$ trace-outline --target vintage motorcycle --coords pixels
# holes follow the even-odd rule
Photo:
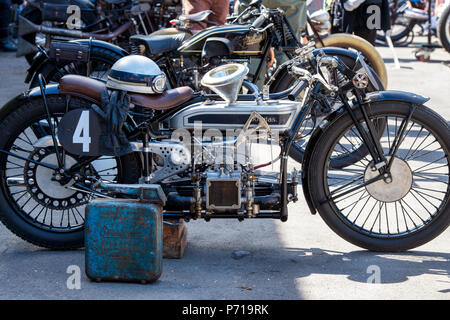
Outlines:
[[[33,57],[38,51],[37,45],[48,48],[52,39],[89,38],[113,42],[124,48],[128,48],[128,38],[135,34],[149,34],[157,30],[170,26],[169,21],[181,14],[181,0],[142,1],[126,0],[115,1],[111,0],[100,0],[96,1],[82,0],[71,0],[67,1],[55,0],[47,1],[33,0],[29,1],[19,17],[19,45],[18,56],[24,55],[31,65]],[[77,7],[79,11],[79,21],[75,25],[70,17],[76,13]]]
[[[308,46],[296,49],[292,58],[282,67],[297,80],[290,88],[278,93],[238,94],[247,68],[242,64],[227,64],[208,71],[201,82],[217,94],[195,92],[189,87],[164,89],[163,74],[143,75],[146,80],[128,88],[128,95],[120,90],[105,90],[106,83],[87,77],[67,74],[58,84],[45,85],[41,78],[41,86],[17,97],[0,109],[0,166],[1,170],[0,219],[15,234],[39,246],[63,249],[83,247],[84,206],[94,197],[129,197],[131,193],[119,192],[118,184],[158,184],[167,199],[163,213],[165,219],[266,218],[288,220],[288,203],[298,200],[297,185],[301,181],[304,196],[312,214],[318,212],[328,225],[343,238],[363,248],[380,251],[402,251],[424,244],[442,233],[450,224],[449,177],[450,132],[448,123],[424,104],[428,99],[416,94],[396,91],[364,92],[374,76],[360,56],[363,72],[349,68],[339,58]],[[317,86],[340,98],[342,106],[324,118],[309,140],[303,160],[301,178],[298,170],[288,170],[288,155],[299,134],[304,134],[304,124],[315,105],[326,103],[325,97],[317,92]],[[138,82],[136,70],[123,68],[132,58],[147,59],[141,56],[123,57],[112,75],[122,83],[126,77]],[[256,160],[251,151],[268,142],[279,149],[279,155],[266,161]],[[113,141],[121,141],[123,148],[105,152],[102,143],[113,132],[121,135]],[[363,150],[348,164],[334,164],[334,159]],[[311,62],[316,64],[317,72],[313,73],[302,67]],[[156,64],[144,61],[141,65],[152,69]],[[162,94],[139,93],[150,88]],[[275,164],[280,164],[275,172],[265,170]],[[350,81],[335,81],[344,74]],[[382,119],[384,126],[376,125]]]
[[[135,35],[130,38],[131,53],[145,55],[156,61],[165,72],[172,87],[188,85],[198,90],[200,86],[199,80],[201,76],[214,67],[224,63],[245,62],[256,65],[256,72],[248,77],[251,83],[265,82],[267,66],[273,65],[274,59],[273,48],[282,51],[288,58],[296,48],[301,45],[291,27],[283,11],[264,8],[259,1],[255,0],[239,16],[229,17],[230,24],[208,28],[194,35],[183,29],[170,28],[157,31],[149,35]],[[48,82],[57,82],[64,74],[74,74],[89,75],[98,79],[106,78],[107,72],[114,62],[129,53],[116,46],[100,41],[79,40],[71,42],[73,48],[53,48],[60,51],[58,60],[51,57],[57,55],[51,49],[49,54],[44,50],[35,57],[25,81],[30,83],[30,88],[38,85],[37,75],[41,73]],[[387,84],[387,74],[383,61],[372,46],[361,41],[355,42],[353,38],[350,46],[363,53],[368,63],[380,77],[385,88]],[[318,46],[344,46],[348,39],[338,35],[334,35],[323,39],[318,36]],[[287,73],[280,73],[278,78],[270,88],[272,92],[281,91],[287,88],[292,80]],[[356,53],[348,50],[327,49],[340,56],[348,64],[356,60]],[[201,12],[193,17],[185,18],[201,21],[208,18],[208,12]],[[83,45],[89,53],[76,58]],[[71,58],[62,59],[64,50],[73,52],[65,55]]]

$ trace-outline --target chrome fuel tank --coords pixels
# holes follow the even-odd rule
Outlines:
[[[228,106],[225,102],[219,101],[197,103],[178,112],[169,119],[169,125],[171,129],[193,129],[196,122],[201,124],[203,130],[210,129],[242,129],[252,112],[256,112],[263,116],[272,130],[285,131],[291,127],[301,106],[299,102],[283,100],[272,100],[262,102],[259,104],[255,101],[240,101]]]

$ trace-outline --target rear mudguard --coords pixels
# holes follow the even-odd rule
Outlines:
[[[327,130],[330,125],[340,117],[345,115],[345,110],[341,108],[330,114],[319,125],[312,134],[306,148],[304,155],[302,166],[302,186],[305,199],[312,214],[316,213],[317,209],[314,203],[313,198],[310,192],[310,188],[308,176],[309,176],[309,169],[311,165],[311,157],[321,135]],[[378,92],[373,92],[366,95],[366,99],[367,103],[371,103],[372,106],[377,103],[388,101],[398,101],[418,105],[422,105],[430,99],[417,94],[400,91],[380,91]],[[359,106],[354,104],[353,108],[357,108]]]
[[[31,99],[40,98],[42,95],[39,87],[37,87],[22,93],[16,96],[10,100],[4,105],[0,109],[0,122],[8,115],[13,111]],[[46,96],[59,94],[58,84],[51,84],[46,86],[45,91]]]
[[[39,99],[43,96],[40,89],[41,88],[37,87],[22,93],[13,98],[4,105],[0,107],[0,123],[10,114],[15,110],[21,107],[25,103],[31,100]],[[45,89],[45,93],[46,97],[55,96],[60,95],[59,84],[48,84]],[[143,159],[141,155],[140,158],[141,164],[143,167]],[[129,122],[130,127],[133,127],[135,125],[133,123]],[[89,100],[91,100],[87,97],[83,97]]]
[[[34,56],[32,64],[27,71],[27,75],[25,79],[25,83],[33,83],[36,78],[43,68],[49,63],[53,63],[49,58],[47,54],[41,51]],[[120,47],[111,43],[99,40],[80,39],[68,41],[76,43],[90,45],[91,49],[94,48],[99,48],[111,51],[123,57],[129,54],[127,51]]]

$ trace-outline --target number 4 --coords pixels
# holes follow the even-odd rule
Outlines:
[[[87,152],[91,151],[89,146],[91,142],[91,139],[89,135],[89,111],[82,111],[82,112],[77,125],[74,133],[72,142],[75,143],[81,143],[83,146],[83,152]]]

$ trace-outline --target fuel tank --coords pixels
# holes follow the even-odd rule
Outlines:
[[[178,49],[179,53],[183,55],[191,55],[193,54],[197,55],[202,52],[206,40],[211,37],[224,38],[231,42],[231,47],[232,55],[239,56],[258,56],[263,52],[265,40],[268,34],[264,33],[257,33],[250,30],[250,25],[226,25],[224,26],[217,26],[208,28],[201,31],[184,42]]]
[[[281,100],[265,101],[259,104],[255,101],[239,101],[228,106],[226,102],[218,101],[197,103],[174,114],[169,120],[169,126],[173,129],[185,128],[186,129],[193,129],[195,122],[201,122],[202,129],[241,129],[253,112],[259,113],[267,122],[272,130],[283,131],[290,129],[300,108],[300,102]]]

